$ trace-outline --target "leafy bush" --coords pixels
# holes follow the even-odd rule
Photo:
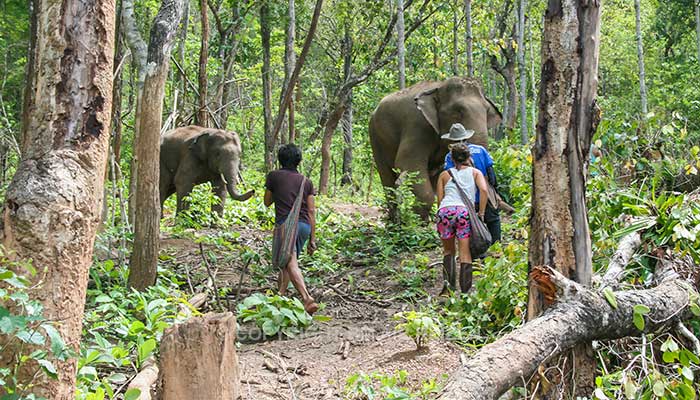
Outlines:
[[[13,353],[14,359],[9,364],[12,368],[0,368],[0,385],[7,394],[2,399],[40,399],[32,394],[26,396],[26,391],[32,387],[35,381],[45,375],[56,380],[57,372],[52,360],[65,361],[75,353],[66,346],[58,331],[51,322],[47,321],[43,314],[43,305],[38,301],[30,299],[29,290],[38,290],[26,276],[36,276],[36,271],[30,262],[14,262],[7,257],[4,249],[0,248],[0,354],[8,355]],[[20,378],[20,370],[22,376],[27,377],[29,371],[35,371],[29,381]]]
[[[402,321],[394,328],[397,330],[403,330],[406,335],[413,339],[416,344],[417,349],[421,349],[430,339],[441,337],[441,330],[438,321],[427,314],[422,312],[410,311],[397,313],[392,318],[397,321]]]
[[[275,295],[265,295],[261,293],[255,293],[242,301],[238,306],[238,316],[242,322],[254,321],[259,328],[261,328],[265,336],[273,336],[280,333],[288,337],[293,337],[300,333],[311,325],[314,319],[320,320],[324,320],[324,317],[313,317],[309,316],[300,300],[296,298],[292,299],[283,296]]]
[[[436,379],[430,379],[422,382],[420,389],[413,391],[407,387],[408,373],[404,370],[400,370],[394,374],[388,375],[377,373],[368,374],[361,372],[355,373],[347,378],[344,393],[344,398],[350,400],[423,400],[431,398],[440,391],[440,386]]]

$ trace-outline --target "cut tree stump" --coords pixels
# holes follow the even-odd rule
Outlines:
[[[633,306],[646,305],[651,311],[644,316],[645,322],[644,333],[677,327],[678,322],[690,317],[689,299],[699,295],[691,285],[680,279],[665,280],[653,289],[620,291],[614,292],[615,307],[601,294],[586,288],[570,280],[551,268],[545,266],[533,268],[530,278],[535,281],[547,300],[554,303],[542,315],[498,340],[484,347],[465,363],[447,384],[439,398],[441,400],[477,400],[496,399],[514,385],[527,381],[541,364],[577,344],[597,340],[615,339],[642,334],[633,323]]]
[[[240,380],[237,355],[235,350],[236,328],[236,320],[231,312],[215,314],[208,314],[201,317],[192,318],[185,322],[168,328],[164,334],[161,345],[162,400],[220,399],[225,400],[236,400],[239,395]]]

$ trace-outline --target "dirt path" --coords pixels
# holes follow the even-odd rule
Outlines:
[[[419,307],[402,301],[376,300],[351,291],[350,287],[372,288],[383,300],[396,297],[402,289],[385,272],[377,271],[369,265],[344,268],[341,274],[325,277],[323,286],[309,285],[313,296],[327,307],[319,313],[332,318],[329,322],[322,323],[316,322],[304,333],[292,339],[256,342],[259,330],[248,324],[241,324],[239,339],[242,343],[238,351],[242,389],[242,398],[246,400],[291,399],[343,399],[347,378],[358,373],[393,374],[403,369],[408,374],[407,385],[418,388],[423,381],[433,378],[443,381],[448,377],[444,373],[456,370],[460,363],[460,349],[447,342],[431,341],[428,347],[417,352],[414,342],[404,334],[394,330],[395,323],[391,317],[397,312]],[[240,283],[244,289],[242,298],[252,290],[262,290],[275,286],[271,276],[264,282],[252,282],[249,274],[245,274],[242,284],[240,278],[243,266],[232,260],[227,262],[224,254],[216,254],[215,279],[219,288],[232,287],[231,299]],[[198,247],[191,240],[163,238],[162,247],[171,258],[176,269],[184,265],[198,265],[202,257]],[[355,217],[360,215],[374,222],[381,216],[379,209],[369,209],[349,204],[335,204],[331,207],[337,212]],[[241,229],[239,240],[250,247],[264,246],[270,233]],[[200,269],[195,271],[189,271],[190,281],[207,283],[208,273]],[[439,284],[435,278],[425,290],[433,296],[440,290]],[[214,246],[204,248],[210,256]]]

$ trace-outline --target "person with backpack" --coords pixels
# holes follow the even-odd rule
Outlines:
[[[485,193],[487,189],[486,181],[481,171],[470,166],[471,153],[468,146],[463,143],[458,143],[451,146],[450,153],[455,166],[442,172],[438,178],[437,187],[438,208],[437,217],[437,230],[443,245],[443,265],[446,280],[452,290],[456,289],[455,236],[458,242],[460,267],[460,289],[464,294],[472,287],[472,257],[469,243],[472,230],[472,223],[469,216],[466,200],[474,204],[477,188]],[[483,221],[485,214],[487,200],[486,196],[482,196],[478,204],[478,215]]]
[[[310,256],[316,250],[315,233],[315,193],[313,185],[310,180],[298,172],[298,166],[302,159],[301,149],[293,144],[287,144],[280,147],[278,151],[278,160],[282,168],[268,173],[265,185],[264,204],[268,207],[274,203],[275,207],[275,229],[273,233],[273,264],[280,270],[278,278],[279,294],[285,296],[290,280],[301,297],[306,311],[311,315],[318,310],[318,305],[308,291],[297,259],[308,241],[307,249]]]

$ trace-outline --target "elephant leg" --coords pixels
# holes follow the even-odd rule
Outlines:
[[[212,188],[212,192],[219,198],[218,204],[212,205],[212,213],[217,213],[220,217],[223,216],[223,212],[225,203],[227,190],[224,181],[220,178],[211,181]]]
[[[168,197],[174,193],[173,178],[172,174],[168,171],[167,171],[163,165],[160,166],[159,188],[160,214],[162,218],[163,212],[163,206]]]
[[[374,154],[375,161],[382,185],[384,189],[387,202],[388,212],[390,221],[397,222],[396,206],[396,198],[394,190],[396,180],[398,176],[392,169],[391,165],[381,158],[381,153],[375,150]]]
[[[179,213],[189,208],[189,204],[185,201],[185,197],[189,195],[193,189],[194,185],[192,182],[176,182],[177,206],[177,212],[175,213]]]

